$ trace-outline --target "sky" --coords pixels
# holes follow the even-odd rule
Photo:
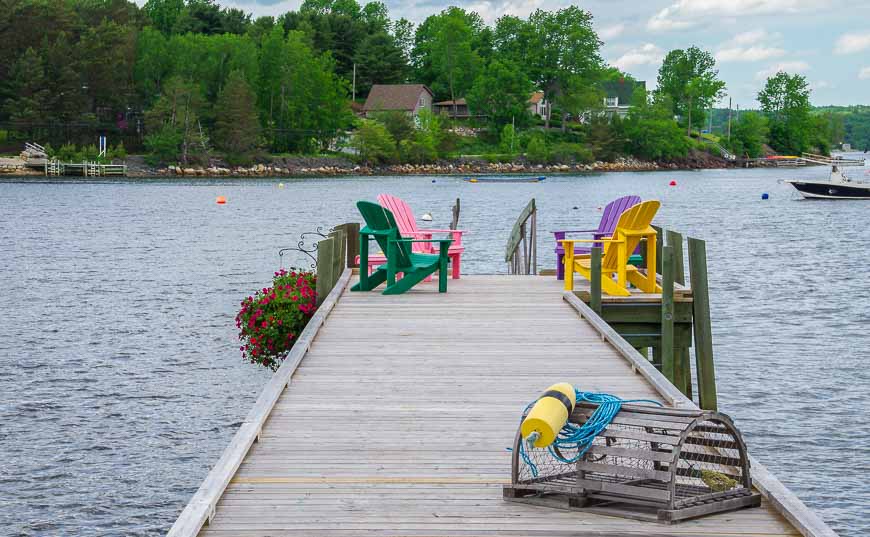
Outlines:
[[[536,9],[555,10],[572,3],[592,13],[596,29],[604,43],[602,53],[606,61],[640,80],[646,80],[649,90],[655,86],[656,72],[668,50],[697,46],[714,54],[721,79],[727,83],[727,95],[720,104],[727,105],[729,98],[743,109],[757,107],[756,97],[766,78],[780,70],[805,75],[812,90],[811,100],[814,105],[870,104],[870,0],[580,0],[574,2],[559,0],[457,0],[450,2],[431,0],[386,0],[392,18],[404,17],[416,23],[452,4],[478,12],[489,25],[505,13],[524,17]],[[256,15],[276,15],[298,8],[301,0],[217,0],[222,5],[239,7]]]

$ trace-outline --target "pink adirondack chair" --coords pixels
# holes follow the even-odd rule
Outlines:
[[[392,212],[402,235],[410,238],[422,240],[431,239],[434,234],[443,234],[448,233],[452,235],[453,241],[448,250],[451,267],[452,279],[459,279],[461,271],[461,255],[464,251],[462,240],[463,230],[436,229],[418,229],[412,209],[402,199],[388,194],[380,194],[377,201]],[[412,251],[418,253],[437,253],[438,249],[433,243],[420,242],[412,244]],[[368,270],[370,274],[376,267],[386,263],[385,255],[369,255],[368,262]]]
[[[560,241],[565,239],[566,234],[571,233],[591,233],[594,240],[611,236],[622,213],[631,207],[641,202],[641,197],[634,195],[622,197],[612,201],[605,206],[599,225],[597,229],[583,230],[574,230],[554,231],[556,243],[555,251],[557,260],[556,264],[558,280],[563,280],[565,268],[563,264],[564,252],[564,247]],[[575,255],[586,254],[590,253],[592,246],[602,247],[602,243],[592,243],[591,247],[575,247]]]

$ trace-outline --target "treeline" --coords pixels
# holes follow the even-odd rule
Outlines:
[[[384,3],[349,0],[304,0],[300,8],[277,17],[254,17],[236,8],[223,8],[211,0],[148,0],[141,8],[126,0],[13,0],[0,13],[0,124],[27,126],[64,122],[80,125],[111,125],[145,132],[144,145],[155,161],[203,161],[216,152],[240,164],[262,153],[310,153],[333,149],[346,142],[372,160],[427,161],[459,153],[526,154],[530,160],[609,160],[623,153],[659,161],[682,158],[694,147],[706,148],[696,133],[704,127],[708,111],[725,93],[711,54],[696,47],[671,51],[662,63],[655,92],[636,90],[629,115],[623,119],[604,112],[605,87],[614,82],[633,84],[631,76],[606,64],[590,13],[574,6],[553,11],[537,10],[528,17],[504,16],[488,26],[477,13],[452,6],[415,25],[404,19],[391,19]],[[782,150],[824,149],[831,142],[804,109],[810,98],[804,79],[773,77],[762,93],[770,97],[762,115],[744,114],[734,127],[729,145],[736,153],[754,155],[767,144]],[[361,103],[372,84],[425,83],[439,100],[465,99],[476,118],[471,125],[485,128],[475,136],[460,133],[455,122],[443,117],[425,117],[407,130],[407,120],[382,117],[375,121],[358,120],[352,111],[351,100]],[[551,105],[542,119],[529,113],[528,96],[537,89]],[[786,91],[788,106],[777,104]]]

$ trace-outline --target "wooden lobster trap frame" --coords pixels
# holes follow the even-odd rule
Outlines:
[[[671,523],[715,513],[760,505],[760,495],[752,490],[749,458],[741,435],[727,415],[710,411],[674,409],[626,403],[602,433],[598,435],[585,453],[578,457],[579,450],[552,447],[541,449],[527,447],[518,431],[513,450],[511,484],[504,487],[504,497],[510,500],[566,509],[582,509],[631,518]],[[596,409],[598,404],[580,402],[569,417],[571,423],[583,425]]]

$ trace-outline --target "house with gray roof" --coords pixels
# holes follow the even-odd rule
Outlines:
[[[427,86],[420,84],[405,84],[383,85],[376,84],[372,86],[363,108],[363,112],[367,118],[378,112],[393,111],[402,111],[416,117],[422,109],[432,111],[433,93]]]

